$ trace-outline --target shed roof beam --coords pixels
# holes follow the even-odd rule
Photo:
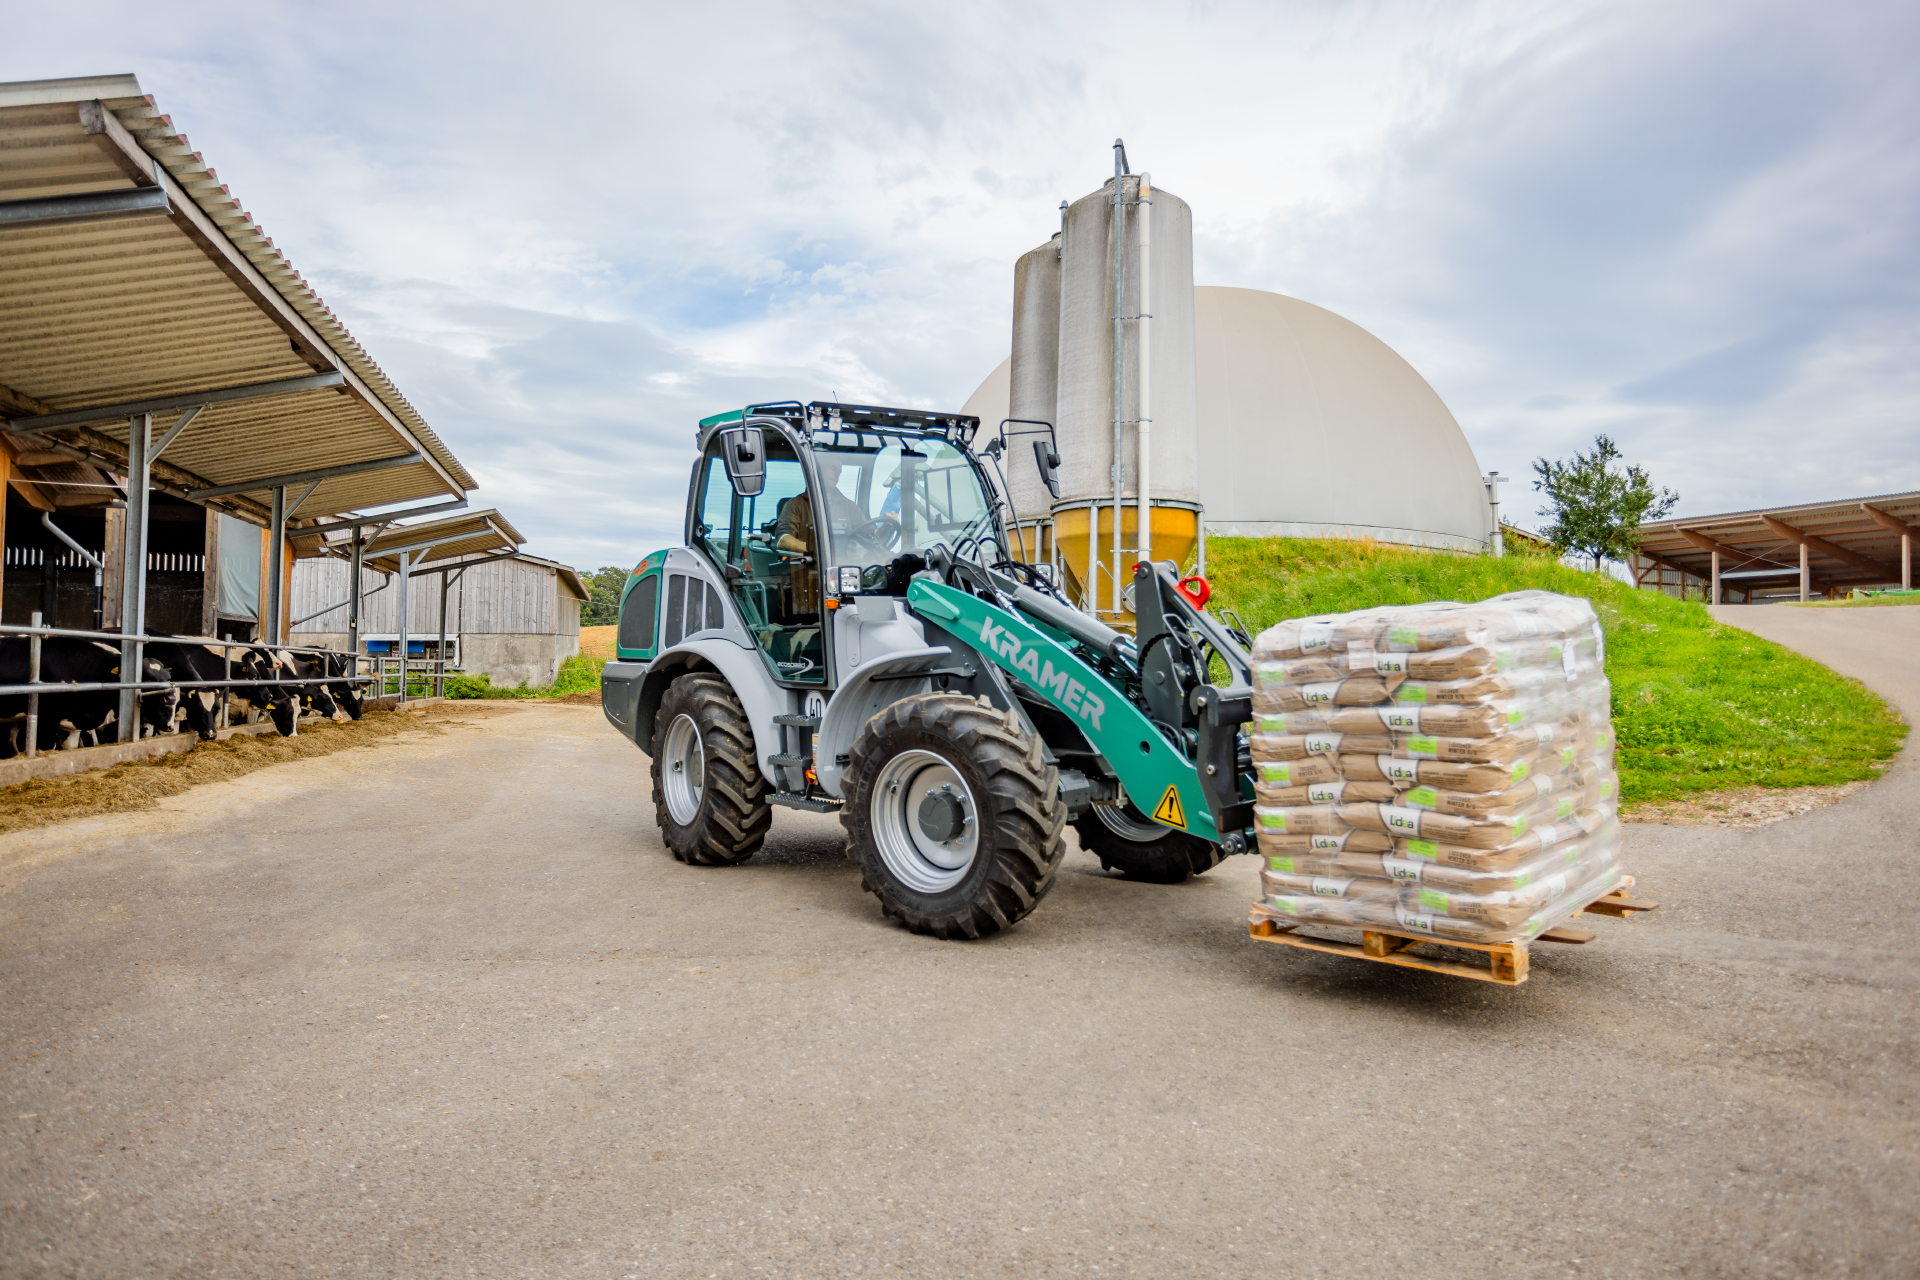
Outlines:
[[[128,190],[113,190],[72,195],[0,202],[0,227],[44,226],[152,216],[170,216],[173,210],[166,193],[158,188],[148,187]]]
[[[364,402],[407,446],[418,451],[452,494],[465,493],[465,489],[376,394],[358,377],[262,273],[195,202],[184,195],[171,205],[173,223],[291,339],[295,351],[315,369],[342,371],[347,392]],[[176,182],[98,101],[81,105],[81,124],[90,134],[119,151],[135,169],[143,168],[162,191]],[[88,109],[99,107],[97,116]]]
[[[156,187],[155,172],[157,165],[120,122],[114,112],[106,108],[100,99],[79,103],[78,112],[83,132],[97,143],[108,159],[139,187]]]
[[[1744,551],[1719,542],[1711,537],[1693,530],[1684,528],[1676,528],[1675,532],[1700,549],[1710,551],[1716,551],[1723,555],[1732,557],[1749,562],[1766,562],[1767,558],[1759,553]]]
[[[5,430],[12,433],[39,432],[58,427],[107,421],[143,414],[186,409],[196,410],[214,404],[264,398],[341,385],[346,377],[341,370],[336,370],[297,378],[200,391],[146,400],[6,420]]]
[[[48,413],[53,410],[50,405],[0,384],[0,415],[16,414],[24,416]]]
[[[469,499],[462,497],[457,500],[370,516],[363,516],[347,519],[329,520],[318,528],[325,531],[391,523],[412,517],[461,509],[468,507]]]
[[[96,468],[109,467],[124,472],[126,465],[126,445],[90,428],[62,428],[63,439],[32,438],[36,446]],[[207,486],[206,479],[168,462],[156,460],[152,466],[153,486],[172,496],[190,500],[190,492]],[[267,507],[250,499],[236,496],[221,500],[221,505],[238,517],[264,527],[268,520]]]
[[[1851,567],[1873,575],[1880,581],[1899,581],[1899,572],[1869,558],[1786,524],[1763,514],[1760,519],[1772,532],[1789,539],[1811,551],[1827,556]]]
[[[1893,532],[1908,535],[1920,534],[1920,526],[1916,526],[1903,521],[1899,517],[1863,502],[1859,504],[1862,511],[1877,524]]]
[[[267,490],[413,464],[423,461],[423,455],[417,451],[391,457],[314,469],[195,490],[188,495],[196,502],[226,496]]]
[[[487,528],[454,533],[398,547],[388,548],[369,548],[367,554],[370,559],[383,559],[424,551],[438,546],[467,541],[483,536],[490,531],[497,536],[505,537],[489,524]]]

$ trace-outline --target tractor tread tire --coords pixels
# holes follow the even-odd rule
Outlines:
[[[1223,857],[1218,845],[1172,828],[1165,828],[1163,837],[1151,842],[1137,842],[1110,828],[1091,807],[1074,825],[1082,849],[1096,857],[1104,870],[1115,871],[1130,881],[1167,885],[1183,883],[1189,876],[1202,874],[1219,864]]]
[[[758,766],[753,731],[740,702],[724,679],[708,673],[678,677],[669,687],[659,707],[651,750],[652,795],[657,825],[672,857],[691,865],[713,867],[734,865],[750,859],[761,847],[772,823],[772,808],[766,797],[771,788]],[[673,821],[664,795],[662,750],[668,727],[682,714],[690,716],[698,730],[707,769],[700,810],[685,828]]]
[[[984,700],[951,693],[929,693],[901,699],[869,719],[853,744],[843,783],[842,823],[848,835],[849,854],[862,868],[862,888],[880,898],[883,913],[913,932],[948,939],[978,939],[1008,928],[1028,915],[1052,888],[1065,853],[1065,809],[1058,795],[1058,770],[1045,762],[1040,739],[1026,730],[1014,711],[999,712]],[[959,884],[938,894],[925,894],[903,887],[888,870],[871,833],[872,785],[883,764],[901,751],[931,749],[967,778],[980,814],[981,844],[972,866]]]

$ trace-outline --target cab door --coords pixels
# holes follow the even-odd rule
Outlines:
[[[717,447],[703,459],[689,541],[722,570],[743,621],[774,678],[784,684],[815,685],[825,683],[828,667],[820,608],[818,557],[811,551],[784,549],[778,545],[790,503],[805,496],[808,484],[802,463],[790,444],[771,429],[765,433],[765,480],[761,493],[745,497],[734,492]]]

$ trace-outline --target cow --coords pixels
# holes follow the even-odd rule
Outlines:
[[[307,682],[294,686],[294,693],[303,709],[339,722],[347,718],[339,706],[329,685],[321,681],[328,674],[322,662],[304,658],[288,650],[280,650],[275,653],[276,662],[285,674]]]
[[[240,678],[232,688],[230,695],[250,721],[257,721],[263,712],[268,716],[281,736],[294,736],[301,706],[293,685],[278,682],[290,674],[276,662],[275,654],[263,646],[250,645],[235,649],[235,672]]]
[[[232,680],[242,672],[237,662],[230,667],[221,645],[188,638],[168,637],[163,642],[150,644],[146,652],[174,670],[176,679],[195,682]],[[181,706],[188,726],[202,740],[211,740],[217,736],[220,688],[203,686],[182,691]],[[231,650],[237,660],[245,651],[242,646]]]
[[[107,727],[117,722],[120,690],[106,689],[41,693],[37,750],[68,749],[112,739]],[[43,682],[58,684],[117,683],[120,679],[120,648],[105,642],[67,637],[47,637],[42,640],[40,677]],[[144,737],[172,723],[179,701],[178,688],[141,692],[138,736]],[[0,685],[27,684],[30,658],[28,637],[11,636],[0,639]],[[0,695],[0,718],[16,727],[6,735],[4,755],[16,754],[23,745],[28,694]],[[149,655],[143,657],[142,680],[152,682],[176,679],[168,666]]]
[[[359,721],[364,713],[364,692],[371,682],[363,677],[352,682],[321,686],[330,690],[333,698],[350,720]],[[357,664],[351,654],[333,652],[323,652],[316,656],[323,676],[336,678],[358,676]]]

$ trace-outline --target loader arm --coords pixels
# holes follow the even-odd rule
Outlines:
[[[1071,718],[1112,769],[1136,807],[1156,821],[1206,840],[1226,844],[1215,822],[1215,812],[1193,760],[1111,681],[1056,638],[1059,631],[1041,626],[1021,612],[922,576],[909,584],[908,608],[977,649],[981,655]],[[1237,770],[1230,787],[1235,802],[1239,799]],[[1236,738],[1237,726],[1226,730],[1229,742]]]

